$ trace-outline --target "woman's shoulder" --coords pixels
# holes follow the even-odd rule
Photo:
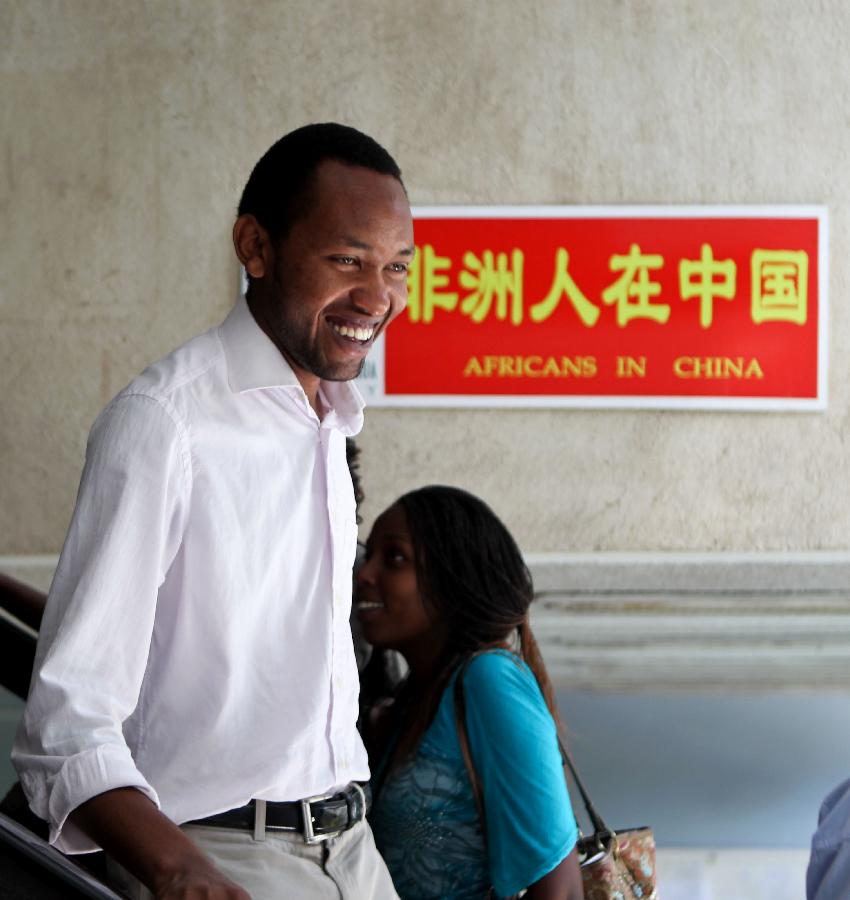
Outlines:
[[[525,662],[514,652],[504,649],[494,649],[478,653],[454,671],[443,693],[434,721],[428,731],[423,746],[430,751],[437,747],[452,747],[452,756],[460,753],[457,743],[455,699],[458,688],[456,681],[460,677],[467,723],[473,743],[487,742],[504,734],[516,731],[526,731],[537,723],[544,733],[553,727],[551,717],[534,674]]]
[[[502,679],[534,680],[534,676],[526,662],[515,652],[505,648],[498,647],[488,650],[480,651],[472,656],[466,664],[464,678],[468,678],[473,681],[504,680]]]
[[[532,702],[543,701],[537,681],[529,666],[514,652],[504,649],[493,649],[476,654],[465,667],[462,675],[464,692],[470,702],[483,702],[489,705],[498,705],[509,699],[523,698]]]

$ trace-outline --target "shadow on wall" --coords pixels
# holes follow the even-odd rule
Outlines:
[[[792,692],[756,694],[596,694],[561,691],[557,696],[574,757],[593,799],[612,828],[651,824],[660,848],[765,848],[808,849],[821,802],[830,789],[850,775],[850,695],[843,693]]]

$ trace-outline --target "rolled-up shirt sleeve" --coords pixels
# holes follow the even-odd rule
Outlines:
[[[136,708],[146,667],[155,618],[158,591],[180,547],[191,487],[191,462],[186,429],[166,399],[140,394],[122,394],[105,409],[91,430],[77,502],[50,593],[41,630],[27,706],[14,743],[12,758],[33,811],[50,825],[50,841],[65,853],[89,852],[98,847],[67,819],[71,812],[86,801],[110,789],[135,786],[159,806],[157,793],[137,768],[121,728]]]

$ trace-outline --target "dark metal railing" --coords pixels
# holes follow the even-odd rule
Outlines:
[[[62,898],[66,900],[73,898],[93,898],[97,900],[122,900],[117,894],[49,844],[4,814],[0,813],[0,864],[4,879],[13,879],[18,883],[28,876],[36,882],[28,888],[34,892],[26,895],[41,898]]]
[[[26,698],[34,662],[37,636],[46,600],[45,594],[0,572],[0,685],[21,698]]]
[[[118,896],[82,866],[86,863],[93,872],[99,871],[95,863],[102,863],[102,854],[75,858],[65,856],[46,841],[47,826],[29,811],[19,784],[15,784],[3,799],[0,814],[0,886],[5,883],[14,884],[22,890],[26,884],[26,892],[19,895],[46,900],[69,900],[79,898],[94,898],[98,900],[121,900]],[[46,601],[45,594],[0,572],[0,685],[23,699],[26,698],[33,668],[38,630]]]

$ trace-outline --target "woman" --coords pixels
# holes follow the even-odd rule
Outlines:
[[[366,558],[356,578],[356,607],[365,638],[377,648],[399,650],[410,669],[390,706],[377,707],[366,734],[372,756],[374,801],[371,825],[402,900],[482,898],[490,891],[502,898],[524,891],[527,900],[579,900],[583,894],[575,844],[577,836],[558,748],[551,687],[527,620],[533,584],[518,548],[505,526],[483,502],[459,489],[433,485],[407,494],[377,518],[366,545]],[[480,787],[481,811],[474,793],[455,718],[455,681],[460,674],[471,768]]]

